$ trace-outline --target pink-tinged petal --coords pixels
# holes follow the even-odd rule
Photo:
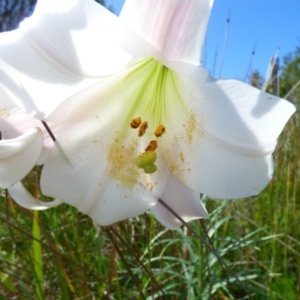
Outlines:
[[[233,199],[257,195],[268,183],[272,177],[273,171],[272,153],[275,149],[277,138],[286,123],[296,109],[292,104],[284,100],[266,93],[240,82],[234,81],[219,81],[197,85],[193,82],[179,75],[174,75],[174,82],[178,95],[168,92],[169,97],[173,97],[173,105],[168,106],[166,123],[167,133],[164,137],[160,150],[174,175],[183,183],[194,190],[206,194],[211,197]],[[181,98],[185,105],[177,105],[176,97]]]
[[[0,36],[0,59],[1,63],[0,78],[1,83],[18,106],[30,114],[43,119],[63,100],[96,82],[99,76],[105,76],[124,69],[132,57],[124,52],[120,44],[122,29],[118,18],[93,0],[81,0],[57,1],[40,0],[32,17],[25,21],[19,29]]]
[[[8,188],[13,184],[21,180],[32,169],[39,157],[42,150],[43,144],[43,135],[42,131],[38,128],[32,128],[20,137],[13,139],[0,141],[0,188]]]
[[[136,32],[147,41],[161,52],[167,61],[178,61],[187,62],[191,64],[199,65],[202,46],[205,38],[207,24],[209,17],[213,1],[211,0],[154,0],[127,0],[125,3],[120,15],[120,19],[130,28]]]
[[[199,193],[192,190],[184,185],[171,174],[169,181],[163,194],[161,198],[164,202],[174,210],[184,221],[188,222],[195,219],[206,218],[210,218],[205,208],[200,199]],[[160,203],[159,202],[151,208],[151,211],[158,221],[166,227],[170,229],[176,229],[182,225],[181,221],[176,218],[171,212]]]
[[[58,200],[54,200],[50,202],[44,202],[37,199],[32,196],[27,190],[21,182],[18,182],[8,188],[8,192],[12,199],[21,206],[27,209],[36,210],[44,210],[50,208],[55,207],[63,203]]]

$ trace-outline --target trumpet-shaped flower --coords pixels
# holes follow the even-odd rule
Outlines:
[[[1,130],[0,151],[0,188],[8,188],[8,192],[22,207],[33,209],[45,209],[60,204],[60,202],[56,200],[50,203],[44,203],[33,198],[26,190],[20,181],[30,172],[34,165],[40,165],[44,163],[53,143],[40,121],[34,119],[19,109],[15,105],[2,89],[0,89],[0,126]]]
[[[38,128],[31,128],[26,125],[30,118],[25,113],[17,109],[15,105],[7,96],[4,91],[0,89],[0,123],[1,133],[0,150],[1,148],[0,157],[0,188],[8,188],[21,179],[29,172],[36,163],[42,151],[43,145],[43,132]],[[26,127],[26,128],[21,125],[23,123]],[[12,121],[13,118],[16,122]]]
[[[294,106],[286,101],[258,90],[235,80],[214,80],[199,64],[201,49],[212,4],[212,0],[127,0],[119,18],[91,0],[67,0],[63,2],[40,0],[32,18],[24,22],[23,26],[1,44],[0,55],[3,67],[0,71],[0,80],[12,98],[22,109],[38,118],[60,124],[57,141],[43,168],[41,183],[43,193],[75,206],[84,213],[90,215],[99,225],[107,225],[140,214],[149,208],[164,226],[175,228],[181,224],[158,201],[159,197],[186,220],[209,216],[199,199],[200,191],[214,198],[233,199],[257,195],[268,183],[272,177],[273,165],[272,154],[275,148],[277,138],[289,118],[295,110]]]

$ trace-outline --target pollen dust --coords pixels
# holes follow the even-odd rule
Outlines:
[[[195,113],[192,112],[190,115],[190,117],[185,127],[186,129],[186,133],[188,144],[191,144],[193,140],[193,136],[196,128],[196,118]]]
[[[108,159],[111,164],[108,171],[109,176],[113,179],[120,181],[123,186],[131,189],[137,184],[139,176],[138,170],[133,162],[134,162],[137,155],[138,144],[136,138],[128,138],[124,139],[116,138],[109,148],[108,155]]]

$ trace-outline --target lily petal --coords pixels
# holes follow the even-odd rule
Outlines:
[[[210,218],[206,210],[199,197],[199,193],[192,190],[184,185],[171,174],[168,183],[164,192],[161,198],[164,202],[168,205],[179,215],[187,222],[195,219],[206,218]],[[159,202],[151,208],[151,211],[157,220],[161,223],[166,227],[170,229],[176,229],[183,224],[170,212]]]
[[[122,50],[120,43],[120,35],[122,28],[119,18],[101,5],[92,0],[68,0],[63,3],[58,0],[51,1],[41,0],[37,6],[37,17],[30,29],[26,34],[26,39],[32,39],[43,51],[47,56],[52,58],[63,67],[73,73],[87,77],[93,77],[106,76],[121,70],[125,67],[131,57]]]
[[[125,53],[120,43],[120,36],[122,29],[119,19],[103,7],[92,0],[78,0],[56,1],[40,0],[32,17],[25,21],[20,28],[14,32],[6,33],[0,37],[0,49],[1,65],[0,78],[1,83],[7,90],[14,101],[29,114],[44,118],[63,100],[94,83],[97,77],[111,74],[124,69],[132,57]]]
[[[295,107],[287,101],[260,91],[245,84],[235,81],[219,81],[197,85],[185,78],[178,75],[176,81],[178,93],[184,101],[186,109],[181,111],[175,104],[167,109],[172,133],[165,136],[166,141],[162,145],[161,152],[174,175],[191,189],[207,194],[211,197],[233,199],[257,195],[269,182],[273,173],[272,153],[275,149],[277,138],[286,122],[295,111]]]
[[[43,145],[43,135],[42,131],[38,128],[32,128],[25,133],[21,136],[17,138],[9,140],[0,140],[0,188],[8,188],[13,184],[19,181],[32,169],[40,155]]]
[[[216,136],[223,142],[231,143],[238,148],[244,149],[243,151],[247,151],[246,148],[254,155],[256,151],[256,147],[260,153],[272,153],[275,149],[278,137],[286,123],[296,109],[293,104],[285,100],[270,94],[264,92],[245,83],[235,80],[219,80],[212,84],[201,87],[202,92],[200,97],[207,99],[201,108],[205,113],[206,117],[206,121],[205,125],[212,135]]]
[[[138,169],[134,169],[130,163],[131,159],[138,153],[134,143],[122,145],[117,142],[113,143],[115,128],[112,121],[106,128],[105,122],[91,122],[73,123],[68,126],[62,126],[54,148],[47,159],[42,171],[41,182],[41,187],[43,194],[60,199],[64,202],[76,207],[79,211],[90,216],[99,225],[108,225],[141,214],[153,206],[161,195],[165,186],[164,179],[156,185],[152,178],[140,175]],[[167,181],[169,171],[166,166],[165,177]],[[141,182],[148,184],[149,188],[142,184]],[[150,192],[149,187],[155,192]]]
[[[6,140],[10,140],[18,137],[23,134],[30,129],[34,127],[38,127],[42,130],[44,138],[43,148],[41,153],[36,163],[38,165],[43,165],[54,143],[45,129],[40,120],[36,120],[18,108],[16,105],[2,88],[0,88],[0,127],[1,135],[2,139]],[[56,129],[58,125],[50,124],[53,133],[55,134]]]
[[[63,203],[58,200],[54,200],[50,202],[44,202],[34,198],[27,190],[21,182],[18,182],[8,188],[8,192],[11,197],[17,203],[21,206],[27,209],[36,210],[44,210],[50,208],[55,207]]]
[[[30,129],[34,127],[39,127],[43,131],[44,139],[43,148],[40,156],[36,163],[38,165],[44,164],[45,160],[51,149],[54,143],[45,129],[40,120],[35,119],[30,116],[18,108],[16,105],[2,88],[0,88],[0,128],[2,139],[6,140],[13,139],[18,137]],[[52,132],[55,136],[58,125],[49,123]]]
[[[127,25],[162,53],[166,60],[171,61],[176,61],[187,62],[198,66],[200,62],[201,51],[206,32],[207,25],[213,0],[158,0],[154,1],[150,0],[127,0],[124,5],[119,18]]]
[[[50,151],[54,144],[53,140],[49,135],[45,128],[42,124],[40,120],[35,119],[31,117],[20,109],[16,108],[5,118],[0,118],[0,129],[2,134],[2,138],[6,140],[16,138],[24,133],[30,129],[34,127],[38,127],[42,130],[43,134],[43,146],[42,151],[37,161],[36,160],[36,165],[43,165]],[[60,125],[48,123],[48,125],[51,129],[52,133],[55,135],[59,126]]]
[[[11,111],[15,108],[17,108],[16,104],[10,99],[5,91],[0,86],[0,118],[5,118],[9,116]],[[1,131],[1,126],[0,129]]]

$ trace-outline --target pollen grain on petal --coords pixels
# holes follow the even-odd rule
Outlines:
[[[154,133],[156,137],[161,137],[166,131],[165,126],[163,125],[159,125],[156,129]]]
[[[187,124],[182,125],[185,127],[187,140],[187,141],[190,146],[193,140],[194,135],[196,128],[196,117],[194,112],[191,112],[191,113],[188,120]]]
[[[4,109],[0,109],[0,116],[1,118],[5,118],[9,117],[10,113],[10,110],[7,108],[2,108]]]
[[[126,139],[126,143],[122,144],[125,140],[123,139],[116,138],[109,148],[108,154],[108,158],[110,165],[108,172],[109,176],[113,179],[119,181],[124,186],[131,189],[137,184],[139,176],[139,172],[134,162],[137,154],[138,144],[136,138],[131,140]]]
[[[179,155],[181,162],[184,163],[185,162],[185,158],[183,152],[180,152]]]
[[[165,151],[163,151],[163,157],[164,159],[167,163],[169,168],[176,178],[182,182],[184,184],[186,184],[186,174],[191,172],[191,166],[188,162],[186,158],[186,154],[182,151],[177,151],[178,149],[178,143],[179,141],[176,137],[172,146],[175,149],[169,150],[171,149],[165,149]]]
[[[154,186],[153,183],[149,182],[146,184],[146,187],[151,191],[153,191]]]
[[[178,159],[172,159],[168,161],[168,163],[169,167],[172,172],[176,177],[178,179],[183,183],[186,184],[185,173],[190,170],[188,169],[187,169],[180,159],[176,158]]]
[[[138,135],[140,137],[144,135],[145,134],[148,127],[148,122],[144,121],[144,123],[143,121],[139,128]]]
[[[140,126],[142,122],[141,117],[137,117],[133,119],[132,120],[130,124],[131,128],[136,129]]]

